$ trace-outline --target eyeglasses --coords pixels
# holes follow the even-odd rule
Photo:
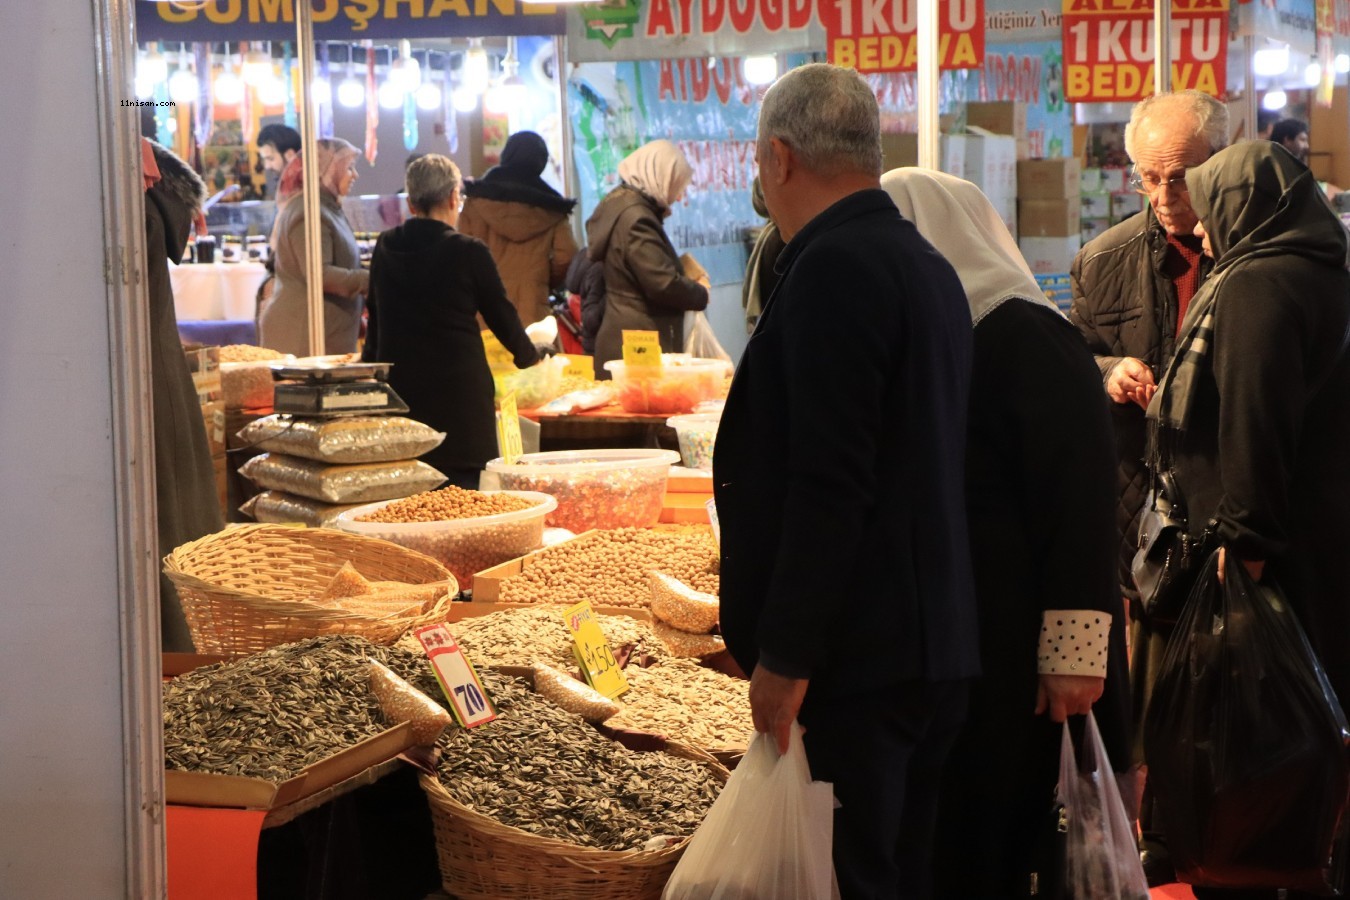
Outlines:
[[[1138,193],[1147,194],[1152,194],[1166,187],[1174,187],[1178,192],[1183,193],[1187,192],[1186,178],[1184,174],[1165,179],[1161,179],[1136,173],[1129,181],[1129,186]]]

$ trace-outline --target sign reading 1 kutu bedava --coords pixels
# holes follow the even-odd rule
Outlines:
[[[565,17],[559,6],[511,0],[312,0],[315,39],[322,40],[383,39],[541,35],[558,35],[566,32]],[[296,38],[295,0],[207,0],[184,5],[140,0],[136,4],[136,28],[138,41],[292,41]]]
[[[917,70],[917,0],[819,0],[818,12],[827,34],[828,59],[833,64],[854,68],[863,73],[909,71]],[[984,0],[937,0],[940,69],[978,69],[984,66],[984,35],[985,23]]]
[[[1154,92],[1154,69],[1153,0],[1062,0],[1065,100],[1072,102],[1136,101]],[[1226,67],[1228,43],[1229,0],[1173,0],[1171,18],[1171,89],[1195,89],[1220,97],[1226,89]]]

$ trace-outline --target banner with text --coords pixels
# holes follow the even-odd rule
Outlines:
[[[819,14],[826,31],[829,62],[854,68],[863,73],[916,70],[917,66],[917,0],[820,0]],[[937,0],[940,69],[978,69],[984,65],[985,0]]]
[[[1289,44],[1292,50],[1310,54],[1316,51],[1315,0],[1266,0],[1233,0],[1236,7],[1235,26],[1237,36],[1251,36]]]
[[[600,3],[579,5],[567,18],[568,56],[572,62],[591,62],[736,56],[817,50],[825,45],[825,34],[816,16],[816,0],[610,0]]]
[[[314,36],[318,40],[391,39],[541,35],[558,35],[566,33],[565,17],[559,6],[511,0],[313,0]],[[202,42],[221,41],[296,40],[295,0],[211,0],[185,5],[140,0],[135,5],[138,42],[165,41]]]
[[[1153,93],[1154,71],[1153,0],[1063,0],[1063,38],[1066,99],[1071,102],[1133,102]],[[1173,0],[1171,24],[1171,81],[1173,90],[1195,89],[1221,97],[1226,89],[1229,0]]]

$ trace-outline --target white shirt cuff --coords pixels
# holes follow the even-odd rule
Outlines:
[[[1113,615],[1095,610],[1048,610],[1043,613],[1043,621],[1038,654],[1038,673],[1043,674],[1080,675],[1105,677],[1108,652],[1108,634]]]

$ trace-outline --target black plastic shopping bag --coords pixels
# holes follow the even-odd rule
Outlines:
[[[793,724],[788,753],[780,757],[773,738],[763,733],[756,734],[747,751],[705,819],[691,839],[662,894],[663,900],[831,900],[839,897],[832,860],[834,797],[831,783],[812,781],[799,725]]]
[[[1145,721],[1144,743],[1149,782],[1156,797],[1171,856],[1181,881],[1208,887],[1285,888],[1328,894],[1336,826],[1346,806],[1350,774],[1346,748],[1350,733],[1337,698],[1284,596],[1272,585],[1255,583],[1234,555],[1228,554],[1223,585],[1217,580],[1218,553],[1211,555],[1187,602],[1166,649]]]
[[[1113,770],[1093,716],[1088,713],[1081,754],[1076,754],[1069,724],[1064,723],[1056,798],[1062,806],[1061,827],[1066,830],[1065,853],[1065,893],[1076,900],[1148,900],[1149,890],[1141,864],[1134,832],[1125,809]]]

